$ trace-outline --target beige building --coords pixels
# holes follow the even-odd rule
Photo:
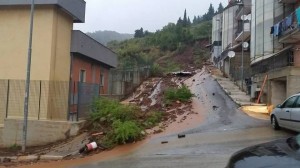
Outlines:
[[[85,16],[85,0],[36,0],[35,5],[32,52],[31,79],[29,103],[29,123],[28,128],[32,130],[29,133],[28,145],[37,145],[57,140],[71,135],[75,133],[73,128],[77,128],[73,123],[68,123],[68,103],[71,59],[70,55],[71,43],[71,36],[73,27],[73,23],[83,23]],[[21,143],[21,137],[24,102],[24,100],[28,42],[29,36],[30,10],[30,1],[26,0],[1,0],[0,3],[0,54],[1,52],[0,61],[0,94],[5,101],[0,101],[0,146],[7,146]]]

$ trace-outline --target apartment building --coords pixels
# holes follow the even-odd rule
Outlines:
[[[288,97],[300,91],[300,42],[299,21],[300,15],[299,4],[300,4],[298,0],[252,0],[252,17],[251,40],[251,62],[250,62],[252,73],[252,99],[257,97],[256,91],[264,90],[263,91],[261,102],[270,105],[276,105],[280,103]]]
[[[250,48],[249,46],[251,33],[250,29],[251,21],[251,0],[230,0],[228,6],[224,10],[222,14],[216,15],[213,19],[213,32],[212,34],[213,44],[218,44],[216,39],[221,35],[221,46],[219,52],[212,52],[212,56],[216,57],[214,60],[214,64],[218,66],[224,73],[224,75],[230,78],[238,84],[242,89],[246,88],[244,80],[250,77]],[[216,27],[221,29],[221,33],[216,33]],[[213,51],[219,46],[213,45]],[[218,26],[219,23],[223,24],[220,28]],[[221,21],[218,21],[220,17],[221,15]]]
[[[214,65],[220,68],[220,64],[219,57],[222,52],[222,31],[223,17],[223,13],[220,13],[216,15],[212,18],[212,36],[211,53],[211,63],[212,61]]]

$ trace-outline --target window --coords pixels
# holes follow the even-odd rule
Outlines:
[[[283,105],[282,107],[285,108],[293,108],[294,106],[295,100],[298,98],[295,96],[293,97],[292,97],[287,100],[286,101]]]
[[[298,96],[298,98],[295,103],[295,108],[300,108],[300,96]]]
[[[104,76],[101,72],[100,74],[100,86],[104,86],[104,81],[105,83],[104,79],[105,81]]]
[[[86,71],[84,70],[80,70],[79,77],[79,82],[83,82],[82,83],[86,82]]]

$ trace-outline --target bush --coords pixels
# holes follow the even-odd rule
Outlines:
[[[186,102],[190,100],[193,96],[193,95],[189,89],[185,85],[179,88],[168,88],[165,92],[165,96],[164,94],[165,99],[167,102],[171,101],[175,101],[180,100],[178,101]]]
[[[163,70],[159,65],[159,64],[154,63],[150,70],[151,76],[156,77],[162,76],[163,74]]]
[[[150,128],[157,125],[157,124],[161,122],[162,118],[162,112],[150,112],[147,114],[147,118],[145,122],[144,121],[144,125],[146,128]]]
[[[108,123],[112,123],[115,121],[119,120],[123,122],[124,121],[133,120],[137,118],[138,118],[138,112],[139,110],[137,106],[124,105],[115,100],[113,100],[105,98],[99,98],[94,101],[92,105],[92,112],[90,117],[91,117],[92,122]]]
[[[143,136],[141,132],[142,132],[142,128],[135,122],[133,121],[128,121],[122,122],[119,120],[118,120],[114,122],[112,126],[113,126],[112,134],[110,134],[113,141],[114,142],[118,144],[124,144],[129,142],[133,142],[140,139]]]

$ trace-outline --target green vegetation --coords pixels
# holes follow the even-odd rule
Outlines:
[[[101,130],[107,133],[102,143],[106,146],[110,148],[118,144],[130,143],[142,139],[144,135],[143,130],[146,128],[151,128],[156,125],[161,121],[162,117],[162,112],[141,112],[137,106],[128,105],[124,105],[119,102],[115,100],[104,98],[96,99],[92,105],[92,112],[90,118],[91,123],[94,130]]]
[[[115,51],[119,56],[119,68],[130,68],[147,65],[151,65],[152,69],[152,75],[157,76],[172,71],[182,69],[181,65],[176,65],[176,63],[169,63],[170,58],[176,55],[183,53],[187,48],[187,47],[192,46],[198,41],[204,40],[208,41],[211,31],[212,25],[211,20],[214,15],[219,12],[223,12],[223,6],[220,4],[217,12],[211,4],[208,10],[203,16],[195,16],[192,22],[187,15],[186,9],[183,16],[178,19],[177,23],[170,23],[162,28],[162,29],[152,33],[142,28],[136,29],[134,36],[136,38],[127,40],[121,42],[113,41],[108,43],[108,47]],[[158,60],[162,60],[164,59],[168,59],[168,64],[162,66]],[[202,53],[207,52],[203,50]]]
[[[12,144],[14,145],[10,145],[9,148],[11,151],[17,151],[21,150],[21,146],[16,144]]]
[[[179,88],[169,88],[165,91],[164,98],[166,102],[166,104],[169,104],[170,102],[177,101],[186,102],[190,100],[193,96],[193,95],[190,90],[189,90],[187,86],[183,85],[185,86],[183,86]]]

